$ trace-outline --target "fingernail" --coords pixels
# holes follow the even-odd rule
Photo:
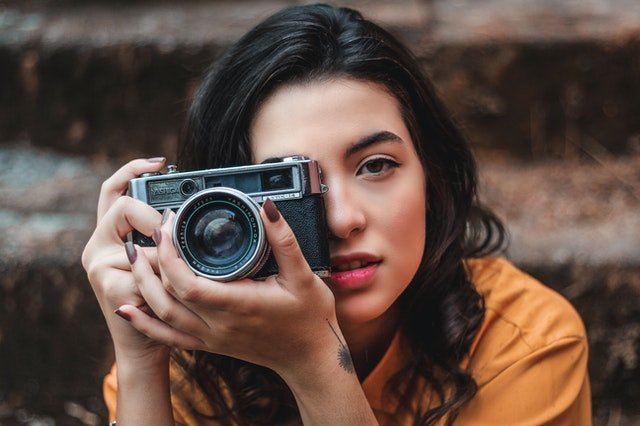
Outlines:
[[[162,163],[166,161],[166,158],[164,157],[154,157],[152,158],[148,158],[147,161],[151,163]]]
[[[125,244],[125,250],[129,263],[133,265],[137,258],[137,252],[133,242],[129,241],[128,240]]]
[[[117,309],[113,312],[125,320],[130,322],[131,320],[131,316],[127,313],[118,309]]]
[[[266,214],[266,215],[270,222],[274,223],[278,221],[280,217],[280,213],[277,207],[271,199],[268,199],[264,202],[263,207]]]
[[[160,229],[161,228],[155,227],[153,233],[153,239],[157,247],[159,245],[162,239],[162,235]]]
[[[166,208],[163,213],[161,223],[161,225],[164,225],[167,221],[169,217],[172,210],[170,208]]]

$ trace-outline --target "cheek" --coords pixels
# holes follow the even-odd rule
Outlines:
[[[416,191],[399,191],[392,203],[387,203],[380,211],[384,213],[380,219],[384,225],[387,239],[393,248],[403,254],[398,261],[408,266],[417,266],[422,258],[425,244],[426,234],[426,201],[424,192]]]

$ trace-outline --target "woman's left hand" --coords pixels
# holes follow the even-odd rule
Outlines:
[[[312,272],[303,256],[294,234],[273,203],[268,201],[272,205],[261,208],[261,215],[272,251],[279,266],[279,274],[262,281],[243,279],[227,283],[217,282],[195,275],[178,255],[172,241],[171,227],[174,217],[173,213],[155,233],[161,277],[157,277],[141,249],[132,269],[142,295],[157,317],[153,318],[133,306],[124,306],[119,309],[128,313],[134,327],[151,338],[171,346],[201,350],[233,357],[268,367],[286,376],[290,373],[299,377],[311,365],[336,359],[336,353],[344,341],[337,324],[333,294],[323,281]]]

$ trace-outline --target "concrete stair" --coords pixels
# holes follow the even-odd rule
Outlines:
[[[112,358],[107,331],[78,259],[92,228],[99,185],[122,161],[137,156],[165,155],[173,159],[185,108],[202,71],[221,50],[258,20],[292,1],[188,2],[135,2],[112,6],[110,2],[8,1],[0,10],[0,232],[0,390],[0,424],[105,424],[99,384]],[[482,197],[506,222],[512,237],[508,255],[520,266],[569,298],[583,317],[589,332],[595,425],[640,424],[640,410],[635,402],[640,386],[640,125],[640,4],[632,0],[595,1],[447,0],[382,2],[361,0],[346,2],[389,27],[412,45],[454,114],[471,137],[481,162]]]

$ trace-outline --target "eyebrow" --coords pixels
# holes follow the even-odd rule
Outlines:
[[[363,137],[348,147],[345,153],[345,158],[346,158],[377,143],[388,142],[393,142],[402,143],[403,141],[401,137],[389,131],[380,131]],[[294,154],[280,156],[270,157],[262,161],[260,164],[272,163],[281,161],[285,157],[290,156]]]
[[[345,154],[345,157],[348,157],[358,152],[363,150],[372,145],[383,142],[396,142],[401,143],[404,141],[399,136],[391,132],[387,131],[380,131],[364,137],[360,139],[356,142],[348,147]]]

